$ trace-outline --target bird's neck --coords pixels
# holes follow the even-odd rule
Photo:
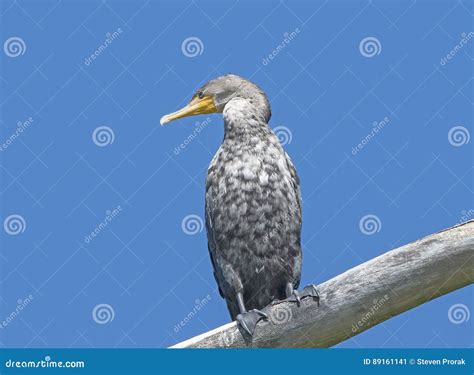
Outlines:
[[[267,130],[270,116],[270,111],[268,103],[257,105],[252,101],[247,99],[235,98],[228,102],[225,107],[223,112],[225,132],[225,138],[232,138],[243,139],[249,136],[254,136],[262,133],[262,128]]]

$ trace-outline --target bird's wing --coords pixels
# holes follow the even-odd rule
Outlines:
[[[214,156],[210,164],[206,181],[205,206],[205,217],[207,234],[208,242],[208,249],[211,261],[213,267],[213,271],[214,277],[219,288],[219,292],[222,298],[225,298],[221,286],[226,281],[219,277],[221,274],[219,267],[216,261],[216,253],[218,249],[214,234],[213,221],[212,213],[213,209],[212,205],[214,201],[212,194],[212,182],[214,166],[220,152],[220,148]]]
[[[298,225],[301,226],[302,220],[302,208],[301,201],[300,184],[300,180],[297,174],[296,169],[289,155],[285,151],[285,155],[289,171],[290,171],[291,183],[296,199],[297,204],[296,211],[294,215],[294,219],[296,220]],[[301,269],[295,270],[295,275],[296,279],[294,284],[295,288],[299,287],[301,276]],[[300,260],[295,264],[301,264],[301,250],[297,257]]]
[[[219,289],[219,292],[222,298],[225,298],[222,291],[220,286],[221,282],[217,275],[217,265],[214,259],[214,255],[217,248],[214,236],[212,220],[211,211],[210,205],[212,201],[209,197],[206,191],[206,201],[205,208],[206,214],[205,212],[206,225],[208,240],[208,248],[211,261],[213,268],[213,274]]]
[[[302,214],[301,203],[300,182],[300,180],[297,174],[296,169],[289,155],[285,152],[285,155],[288,167],[290,171],[291,178],[291,182],[293,186],[294,191],[297,198],[298,210],[299,219],[301,222],[301,212]]]

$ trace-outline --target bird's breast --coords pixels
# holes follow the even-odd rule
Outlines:
[[[277,195],[281,191],[290,191],[290,180],[291,176],[284,155],[278,148],[263,144],[263,142],[250,143],[245,147],[232,147],[226,146],[221,148],[216,155],[211,164],[208,172],[207,187],[213,190],[214,195],[224,198],[227,194],[229,199],[234,198],[244,198],[252,200],[261,199],[269,196],[272,191]]]
[[[291,184],[291,177],[285,155],[281,149],[269,143],[253,141],[249,141],[246,145],[223,144],[211,163],[208,173],[206,188],[206,206],[209,214],[212,219],[213,231],[226,242],[245,239],[245,246],[257,246],[259,250],[265,251],[268,244],[264,243],[270,235],[273,240],[277,238],[283,242],[289,241],[288,237],[299,230],[296,226],[292,229],[292,222],[299,220],[292,220],[292,216],[298,209],[298,199]]]

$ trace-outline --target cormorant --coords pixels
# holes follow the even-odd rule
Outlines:
[[[305,288],[301,294],[297,292],[300,281],[302,257],[300,239],[302,221],[299,179],[291,159],[283,149],[277,137],[268,125],[271,114],[270,104],[264,92],[254,83],[235,75],[224,75],[208,82],[194,94],[189,104],[180,110],[162,117],[160,121],[161,125],[182,117],[201,114],[224,113],[224,140],[210,164],[206,181],[205,210],[209,252],[220,294],[226,301],[232,319],[236,319],[251,336],[258,321],[268,315],[261,310],[273,301],[287,298],[299,304],[302,297],[309,296],[318,298],[317,290],[312,285]]]

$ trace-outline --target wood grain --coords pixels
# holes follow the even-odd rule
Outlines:
[[[232,348],[255,347],[330,347],[362,332],[390,318],[438,297],[471,284],[474,279],[474,221],[470,221],[429,236],[386,253],[349,270],[319,285],[320,305],[306,297],[299,308],[296,304],[283,301],[277,302],[265,309],[269,316],[268,321],[259,321],[253,339],[249,337],[233,322],[175,345],[171,348]]]

